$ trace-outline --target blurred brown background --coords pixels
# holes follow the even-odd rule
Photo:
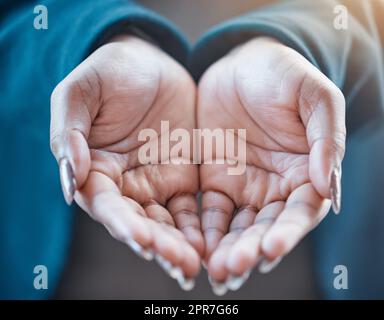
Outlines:
[[[244,14],[251,11],[260,6],[271,3],[277,2],[272,0],[188,0],[141,0],[140,3],[166,17],[180,27],[180,28],[190,40],[193,43],[205,32],[211,27],[232,17]]]
[[[105,229],[100,225],[94,222],[84,213],[78,209],[75,215],[75,227],[72,248],[68,263],[55,297],[62,299],[212,299],[217,298],[211,291],[204,268],[201,272],[195,289],[190,292],[184,292],[180,289],[175,281],[171,279],[153,262],[148,263],[140,259],[125,246],[112,239]],[[239,291],[227,294],[223,298],[234,299],[314,299],[318,297],[315,287],[311,261],[310,244],[307,238],[288,256],[281,263],[274,271],[267,275],[261,275],[255,270],[249,280]],[[192,42],[210,27],[231,17],[253,10],[259,6],[273,1],[263,0],[144,0],[140,2],[167,17],[181,28]]]

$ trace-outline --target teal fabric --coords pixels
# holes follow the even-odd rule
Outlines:
[[[299,52],[331,79],[343,92],[346,97],[348,112],[347,118],[348,133],[352,132],[362,125],[378,116],[382,117],[384,113],[384,69],[383,65],[384,27],[383,17],[384,11],[384,2],[372,0],[359,1],[355,0],[347,0],[341,1],[327,0],[317,1],[298,0],[294,1],[282,1],[220,24],[205,34],[194,47],[189,64],[195,79],[199,79],[208,66],[238,45],[256,36],[270,36],[275,38]],[[349,21],[347,30],[335,30],[334,25],[334,8],[338,5],[344,5],[349,11]]]
[[[0,164],[1,171],[0,188],[0,298],[35,299],[51,297],[66,261],[72,226],[72,209],[66,206],[60,188],[57,165],[49,149],[50,96],[55,85],[61,80],[95,48],[114,33],[130,31],[131,26],[138,28],[152,39],[167,52],[181,62],[186,60],[189,46],[174,27],[156,14],[140,7],[131,1],[81,0],[36,1],[0,1],[1,14],[0,31]],[[48,30],[35,30],[33,25],[35,3],[45,5],[48,9]],[[48,290],[35,290],[33,284],[34,275],[33,270],[35,265],[45,265],[48,269]]]
[[[343,165],[343,178],[342,182],[343,194],[342,211],[340,216],[330,214],[313,234],[314,264],[318,286],[323,297],[331,299],[384,299],[384,252],[383,248],[384,238],[384,172],[383,168],[384,158],[384,126],[382,118],[378,118],[376,121],[372,121],[349,138],[347,144],[347,150]],[[333,283],[336,276],[333,272],[336,265],[345,265],[348,270],[348,290],[335,290]]]
[[[314,245],[314,254],[317,279],[322,297],[333,299],[384,298],[384,199],[383,195],[384,181],[383,165],[384,161],[384,68],[383,64],[384,50],[384,1],[368,0],[344,0],[340,1],[326,0],[317,1],[297,0],[295,1],[282,1],[220,24],[205,34],[194,47],[189,63],[194,76],[198,80],[210,65],[238,45],[256,36],[271,36],[299,52],[331,79],[345,94],[347,105],[347,129],[348,135],[345,160],[343,164],[343,205],[340,216],[329,215],[315,232]],[[349,271],[349,290],[336,290],[333,285],[335,275],[333,271],[336,265],[345,265]],[[335,8],[338,4],[345,6],[349,13],[347,30],[338,30],[334,28]]]

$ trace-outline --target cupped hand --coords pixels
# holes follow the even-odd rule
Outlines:
[[[202,192],[202,225],[206,246],[205,260],[214,290],[217,294],[223,294],[228,289],[238,289],[248,277],[251,269],[258,264],[260,271],[268,271],[326,216],[332,204],[335,212],[340,211],[340,186],[341,166],[345,145],[345,102],[342,93],[329,79],[297,52],[270,38],[258,38],[241,45],[211,66],[203,76],[199,84],[198,95],[197,126],[201,128],[246,129],[246,168],[243,175],[228,175],[228,164],[204,164],[200,166],[200,184]]]
[[[195,115],[195,84],[186,71],[174,60],[152,44],[133,36],[118,37],[95,51],[64,79],[54,90],[51,100],[51,148],[59,164],[63,191],[69,204],[73,198],[92,218],[103,224],[113,237],[128,245],[141,256],[150,260],[155,253],[159,264],[186,289],[190,289],[193,283],[190,279],[196,276],[200,267],[200,256],[205,249],[197,210],[196,193],[199,187],[197,165],[143,163],[139,156],[140,149],[146,144],[161,143],[161,121],[169,121],[170,130],[177,127],[191,131],[196,126]],[[158,136],[143,140],[139,135],[145,129],[154,129]],[[159,155],[159,162],[165,160]]]

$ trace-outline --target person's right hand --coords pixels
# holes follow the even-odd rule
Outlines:
[[[66,77],[54,90],[51,100],[51,148],[59,164],[64,195],[69,204],[73,199],[94,219],[104,225],[113,237],[129,245],[136,252],[149,260],[154,252],[161,266],[185,289],[192,288],[193,281],[187,280],[196,276],[200,267],[200,256],[204,251],[204,243],[200,228],[195,195],[199,187],[197,165],[152,164],[142,165],[138,160],[138,148],[147,142],[138,141],[140,129],[153,128],[159,135],[161,120],[169,121],[171,129],[175,127],[192,131],[195,126],[195,84],[186,71],[175,61],[155,46],[133,36],[124,36],[99,48]]]

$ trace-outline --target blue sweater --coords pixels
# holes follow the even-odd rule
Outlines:
[[[267,7],[219,25],[202,37],[189,56],[188,45],[180,33],[168,22],[154,13],[139,6],[132,1],[116,0],[73,0],[9,1],[0,0],[0,166],[2,174],[0,181],[0,298],[46,298],[51,296],[62,271],[67,256],[72,226],[71,208],[66,207],[61,193],[57,166],[49,148],[49,101],[52,90],[67,74],[106,39],[114,34],[132,30],[133,26],[147,35],[169,54],[188,67],[197,80],[209,65],[238,44],[257,35],[271,35],[300,52],[340,87],[346,96],[348,105],[347,124],[350,134],[356,134],[382,117],[384,108],[383,56],[384,30],[383,22],[384,6],[383,2],[373,0],[351,1],[288,1]],[[348,29],[338,31],[333,28],[334,6],[340,2],[348,7],[350,12]],[[33,268],[37,265],[45,265],[49,272],[49,290],[35,290],[33,286]],[[33,9],[38,3],[48,7],[48,30],[36,30],[33,25],[34,16]],[[378,289],[384,289],[384,280]]]
[[[384,42],[384,1],[374,0],[293,0],[279,2],[221,24],[206,33],[194,47],[190,60],[190,68],[197,80],[207,67],[235,46],[256,36],[271,36],[299,52],[333,81],[344,93],[347,104],[346,124],[347,128],[347,139],[346,154],[343,163],[343,178],[342,182],[343,196],[342,212],[339,216],[329,215],[314,232],[313,258],[316,278],[320,294],[325,298],[338,299],[384,299],[384,199],[383,195],[384,185]],[[337,275],[334,271],[336,265],[344,265],[348,268],[349,284],[348,290],[335,290],[333,281]],[[340,29],[338,24],[341,10],[348,9],[347,29]]]
[[[133,26],[143,31],[167,52],[181,62],[185,62],[188,52],[187,44],[175,28],[162,18],[130,1],[114,0],[83,0],[79,1],[61,0],[40,1],[0,1],[1,8],[0,37],[0,165],[1,173],[0,185],[0,298],[45,298],[52,295],[66,260],[72,225],[72,209],[66,206],[61,193],[57,165],[49,149],[50,96],[54,87],[95,48],[114,33],[125,32]],[[33,284],[34,275],[33,270],[35,265],[46,265],[49,276],[48,290],[35,290]],[[48,10],[48,30],[36,30],[33,24],[36,14],[32,11],[37,4],[45,5]]]

